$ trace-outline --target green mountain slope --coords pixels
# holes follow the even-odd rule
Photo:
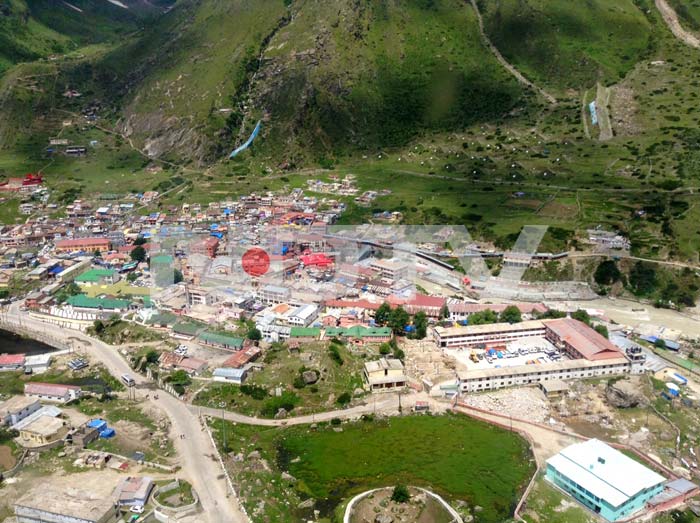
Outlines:
[[[193,155],[201,161],[217,160],[245,136],[259,118],[265,121],[263,135],[266,153],[291,158],[341,153],[349,148],[399,145],[423,131],[460,129],[475,122],[493,120],[510,112],[522,97],[521,87],[499,65],[480,40],[474,11],[461,0],[380,0],[347,2],[343,0],[296,0],[288,8],[283,0],[237,0],[226,2],[185,2],[161,19],[157,27],[139,40],[107,57],[103,65],[113,78],[129,87],[129,94],[123,101],[125,112],[122,129],[154,155]]]
[[[29,9],[23,0],[0,0],[0,75],[15,63],[23,61],[31,61],[55,53],[65,52],[71,43],[69,38],[50,29],[32,18]]]
[[[652,28],[643,12],[654,9],[653,3],[646,0],[589,0],[572,2],[567,0],[480,0],[479,4],[485,19],[485,27],[491,39],[505,57],[533,81],[559,89],[589,87],[599,80],[605,83],[618,81],[654,47]]]
[[[0,75],[15,63],[33,61],[53,55],[59,55],[75,49],[82,45],[113,41],[144,27],[145,22],[168,8],[173,3],[168,0],[156,1],[154,5],[144,0],[133,0],[122,3],[123,7],[105,0],[12,0],[0,0]]]

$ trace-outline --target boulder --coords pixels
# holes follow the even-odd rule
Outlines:
[[[607,401],[613,406],[619,408],[644,407],[648,406],[648,400],[638,388],[634,384],[627,380],[618,380],[606,386],[605,393]]]
[[[308,370],[302,373],[302,378],[305,384],[309,385],[313,384],[317,382],[319,378],[319,373],[315,370]]]
[[[276,419],[283,419],[287,417],[287,410],[283,408],[280,408],[277,412],[274,417]]]
[[[315,505],[315,501],[313,498],[309,498],[309,499],[302,501],[298,506],[299,509],[307,509],[311,508]]]
[[[393,523],[394,520],[393,517],[387,514],[378,514],[375,518],[374,522],[377,523]]]

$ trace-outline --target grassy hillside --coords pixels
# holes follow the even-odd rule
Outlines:
[[[494,43],[508,60],[515,65],[531,80],[561,90],[594,85],[597,80],[607,83],[618,81],[654,48],[654,39],[649,21],[643,11],[654,9],[653,3],[646,0],[590,0],[574,2],[567,0],[480,0],[479,4],[484,16],[486,30]]]
[[[480,41],[474,12],[460,0],[375,0],[368,2],[297,0],[287,7],[283,0],[237,0],[229,2],[185,2],[161,19],[156,29],[109,55],[102,66],[117,82],[125,79],[131,93],[124,99],[125,117],[122,128],[155,154],[182,158],[183,154],[207,161],[219,159],[247,134],[259,117],[265,120],[262,141],[267,154],[303,159],[341,152],[353,147],[378,147],[400,145],[421,132],[459,129],[476,122],[498,119],[516,106],[521,97],[520,87],[497,63]]]
[[[53,53],[61,53],[70,48],[71,43],[69,38],[50,29],[35,20],[31,15],[26,3],[22,0],[0,0],[0,77],[9,67],[18,62],[35,60]]]
[[[340,153],[354,147],[374,149],[402,145],[422,132],[456,130],[478,122],[497,120],[516,106],[521,97],[521,88],[500,66],[480,41],[475,13],[460,0],[432,0],[353,2],[306,1],[296,3],[292,21],[274,36],[265,54],[264,63],[253,89],[255,107],[269,118],[268,148],[275,149],[299,148]]]
[[[669,0],[669,4],[673,7],[678,15],[680,21],[686,29],[695,32],[696,34],[700,34],[700,0]]]
[[[147,22],[169,7],[173,3],[169,0],[159,0],[153,3],[142,0],[126,1],[127,8],[120,7],[105,0],[74,0],[70,2],[50,0],[0,0],[0,76],[14,64],[33,61],[55,55],[61,55],[83,45],[116,41],[126,35],[144,27]]]
[[[73,0],[69,2],[50,0],[33,0],[28,3],[32,17],[45,26],[63,35],[69,36],[75,44],[83,45],[85,44],[112,41],[142,27],[143,19],[158,12],[157,6],[146,10],[146,6],[139,2],[131,2],[135,6],[125,9],[105,0]]]

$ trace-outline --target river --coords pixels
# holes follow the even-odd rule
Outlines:
[[[39,354],[56,351],[57,349],[44,343],[28,338],[20,336],[8,331],[0,329],[0,353],[16,354],[23,353],[30,355]]]

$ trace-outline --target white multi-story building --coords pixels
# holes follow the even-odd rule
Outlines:
[[[290,325],[306,327],[312,323],[318,316],[318,307],[314,304],[307,304],[299,306],[288,315],[287,320]]]
[[[542,321],[532,320],[513,324],[505,323],[489,324],[470,326],[444,327],[437,326],[433,328],[433,336],[438,346],[444,348],[468,347],[483,344],[490,344],[505,343],[528,337],[544,337],[546,333],[545,325]]]
[[[627,359],[621,354],[621,358],[595,361],[591,361],[584,359],[570,360],[534,365],[524,365],[509,367],[492,368],[458,372],[458,379],[460,392],[477,392],[502,388],[512,386],[533,385],[552,380],[565,380],[629,374],[638,374],[643,372],[643,363],[638,364]]]

